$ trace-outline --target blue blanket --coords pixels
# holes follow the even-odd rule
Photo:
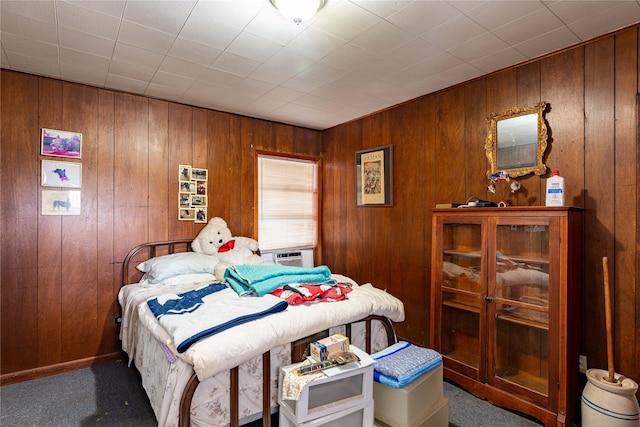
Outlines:
[[[224,276],[226,282],[240,295],[252,294],[254,295],[263,296],[284,285],[294,283],[328,283],[330,279],[331,273],[328,267],[322,266],[311,268],[277,265],[237,265],[226,269]]]
[[[374,380],[382,384],[395,388],[402,388],[438,366],[442,364],[442,356],[434,350],[416,346],[404,341],[401,341],[377,353],[370,355],[374,360]]]
[[[241,298],[224,283],[214,283],[202,288],[179,294],[165,294],[148,300],[147,304],[160,323],[172,337],[178,351],[182,353],[199,340],[251,321],[283,311],[287,308],[288,304],[274,295],[267,295],[261,298]]]

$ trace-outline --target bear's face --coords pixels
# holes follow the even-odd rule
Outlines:
[[[218,221],[212,219],[200,232],[192,243],[192,249],[197,252],[205,253],[210,255],[218,253],[218,250],[221,246],[232,238],[232,234],[230,230],[222,220]]]

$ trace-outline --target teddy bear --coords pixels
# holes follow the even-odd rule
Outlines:
[[[247,264],[255,265],[260,264],[269,264],[269,262],[262,259],[259,255],[255,254],[258,249],[258,242],[254,239],[241,236],[233,236],[225,220],[219,217],[213,217],[194,239],[191,244],[192,251],[217,256],[219,260],[215,267],[214,272],[215,277],[219,280],[224,280],[224,273],[227,268],[234,265]]]

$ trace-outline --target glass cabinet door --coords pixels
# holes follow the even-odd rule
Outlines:
[[[480,224],[462,224],[444,223],[443,228],[443,238],[441,282],[441,353],[447,357],[476,370],[480,367],[480,305],[484,284],[482,277],[482,271],[481,236],[482,228]]]
[[[496,248],[494,261],[489,268],[489,294],[493,295],[495,303],[493,314],[494,326],[494,376],[548,397],[549,369],[548,363],[549,357],[549,224],[527,225],[517,224],[497,224],[496,229]]]

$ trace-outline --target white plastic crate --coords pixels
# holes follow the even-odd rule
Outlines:
[[[280,406],[279,427],[374,427],[374,404],[372,400],[366,400],[355,406],[301,423],[294,422],[295,416],[287,407]]]
[[[316,379],[305,385],[298,400],[283,400],[281,391],[284,377],[284,369],[280,369],[278,385],[278,400],[281,410],[290,414],[289,419],[297,424],[304,423],[328,415],[337,413],[359,405],[366,405],[373,401],[373,367],[370,365],[365,367],[355,368],[339,374]]]
[[[377,382],[373,386],[374,390],[373,395],[375,403],[375,418],[389,425],[396,427],[416,427],[416,422],[424,418],[428,409],[443,398],[443,366],[440,364],[403,388],[393,388]]]

